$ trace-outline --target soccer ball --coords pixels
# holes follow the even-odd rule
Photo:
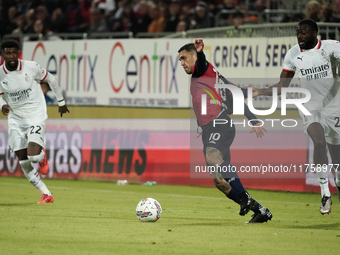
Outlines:
[[[143,198],[137,205],[136,210],[136,214],[139,220],[143,222],[153,222],[157,221],[160,217],[162,212],[162,209],[160,203],[156,200],[152,198]]]

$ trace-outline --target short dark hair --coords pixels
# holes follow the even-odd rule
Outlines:
[[[20,49],[20,47],[18,41],[17,41],[13,39],[8,39],[4,40],[1,44],[1,49],[2,51],[6,49],[4,48],[15,48]]]
[[[310,19],[304,19],[298,23],[298,26],[305,25],[306,25],[312,29],[314,31],[318,32],[318,27],[317,23],[314,20]]]
[[[196,49],[194,43],[190,43],[186,44],[179,49],[178,52],[179,53],[184,50],[188,51],[191,55],[192,54],[196,52]]]

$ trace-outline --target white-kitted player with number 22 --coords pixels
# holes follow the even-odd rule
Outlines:
[[[20,51],[18,42],[15,40],[6,40],[1,43],[1,54],[5,62],[0,68],[0,106],[3,114],[8,116],[8,124],[9,146],[12,151],[14,151],[19,160],[22,170],[27,178],[42,194],[39,203],[52,203],[54,200],[53,196],[42,180],[37,170],[33,167],[32,163],[39,163],[40,173],[46,174],[49,168],[45,148],[45,122],[48,117],[45,99],[40,85],[40,81],[44,81],[48,83],[57,97],[60,116],[69,111],[66,105],[60,88],[55,77],[34,61],[19,60],[19,55]]]
[[[339,88],[340,80],[337,71],[338,65],[340,61],[340,45],[339,41],[331,40],[319,40],[317,36],[318,32],[318,27],[315,21],[310,19],[305,19],[300,21],[296,29],[296,34],[298,43],[289,50],[284,58],[283,69],[280,76],[280,81],[275,85],[265,89],[253,89],[253,95],[272,95],[272,87],[277,88],[279,95],[282,87],[288,87],[295,73],[297,73],[302,87],[310,92],[311,96],[310,100],[303,105],[311,115],[307,115],[299,110],[303,123],[304,132],[309,135],[313,142],[314,148],[313,159],[317,174],[321,190],[321,198],[320,212],[322,215],[330,213],[332,201],[328,181],[328,172],[332,170],[337,170],[335,176],[338,199],[340,202],[340,173],[337,169],[340,162],[340,127],[339,123],[340,119],[340,92]],[[327,147],[333,160],[331,166],[336,166],[332,169],[328,169]]]

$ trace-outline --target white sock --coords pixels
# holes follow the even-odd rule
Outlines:
[[[43,194],[49,195],[49,196],[53,195],[51,193],[42,180],[37,170],[34,168],[29,160],[21,160],[19,162],[24,173],[26,177],[32,184],[34,186]]]
[[[44,151],[42,149],[40,153],[40,154],[32,156],[27,156],[30,162],[35,163],[39,163],[44,159],[45,155]]]
[[[321,190],[321,194],[322,198],[324,196],[330,197],[331,196],[328,184],[328,171],[324,171],[321,169],[317,169],[317,174]]]

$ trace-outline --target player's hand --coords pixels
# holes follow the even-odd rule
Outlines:
[[[70,113],[67,107],[67,105],[63,105],[65,106],[59,106],[59,111],[57,112],[59,112],[61,117],[63,117],[61,116],[67,112]]]
[[[6,104],[2,106],[2,111],[3,115],[8,115],[8,114],[10,110],[10,106]]]
[[[264,135],[264,131],[267,132],[267,131],[262,125],[261,127],[261,123],[258,123],[254,126],[253,126],[252,130],[249,132],[251,133],[255,132],[257,137],[258,138],[262,138]]]
[[[197,52],[199,52],[203,51],[204,46],[203,39],[195,39],[195,40],[194,44]]]

